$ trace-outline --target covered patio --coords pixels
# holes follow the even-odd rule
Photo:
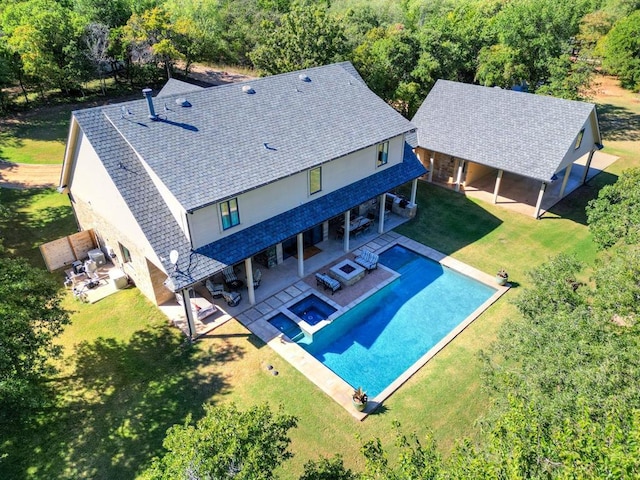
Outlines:
[[[461,190],[466,196],[478,199],[488,203],[494,203],[502,207],[530,216],[535,216],[536,203],[540,192],[540,181],[508,172],[503,173],[498,196],[495,195],[495,190],[497,171],[494,171],[465,184]],[[549,183],[542,198],[538,217],[542,216],[564,197],[583,185],[616,161],[618,157],[598,151],[594,153],[590,168],[586,171],[586,157],[581,158],[573,164],[563,192],[562,187],[565,180],[565,172],[561,172],[554,181]]]

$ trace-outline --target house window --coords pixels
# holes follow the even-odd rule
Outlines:
[[[580,148],[582,140],[584,135],[585,129],[583,128],[579,133],[576,139],[575,146],[576,151],[579,147]]]
[[[119,244],[120,249],[122,255],[123,263],[130,263],[132,260],[131,255],[129,249],[124,246],[121,244]]]
[[[382,143],[378,145],[377,150],[377,166],[379,167],[387,164],[388,160],[388,155],[389,143],[388,141]]]
[[[317,167],[309,170],[309,190],[310,194],[316,193],[322,190],[322,186],[321,167]]]
[[[240,223],[238,205],[237,198],[234,198],[227,201],[220,203],[220,209],[223,229],[225,230],[237,225]]]

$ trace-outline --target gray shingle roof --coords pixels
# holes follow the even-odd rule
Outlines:
[[[190,83],[171,78],[167,82],[156,96],[156,98],[168,97],[169,96],[184,95],[193,92],[203,90],[204,88],[200,86],[191,84]]]
[[[442,80],[438,80],[412,120],[418,129],[418,146],[543,181],[548,181],[557,170],[564,156],[575,140],[576,136],[595,107],[592,103],[565,100],[544,96]]]
[[[371,91],[341,63],[233,84],[212,87],[186,94],[168,95],[154,101],[155,110],[161,121],[150,121],[145,99],[119,105],[102,107],[103,113],[126,140],[177,198],[186,210],[192,210],[261,186],[412,130],[414,126]],[[187,108],[176,105],[174,99],[185,96],[192,106]],[[249,84],[255,93],[244,93],[242,88]],[[308,82],[298,78],[303,74],[308,76]]]

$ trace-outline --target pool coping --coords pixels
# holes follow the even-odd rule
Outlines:
[[[283,304],[256,319],[238,318],[244,325],[277,353],[358,420],[363,420],[372,413],[392,394],[441,350],[471,324],[487,309],[509,290],[509,284],[500,287],[495,281],[495,277],[418,242],[395,233],[384,246],[374,240],[363,246],[377,254],[396,245],[400,245],[493,288],[496,292],[450,332],[379,394],[370,399],[365,410],[361,412],[356,410],[352,404],[353,387],[267,321],[281,312],[298,324],[304,322],[287,308],[312,293],[339,310],[314,326],[316,331],[329,324],[336,318],[363,301],[399,277],[398,273],[382,265],[378,267],[385,269],[393,274],[358,297],[345,306],[341,306],[322,293],[312,288],[301,279],[292,287],[298,294]]]

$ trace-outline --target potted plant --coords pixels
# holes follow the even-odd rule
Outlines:
[[[496,282],[500,285],[504,285],[507,283],[508,279],[509,276],[507,271],[503,268],[502,268],[500,269],[499,269],[496,275]]]
[[[363,411],[366,407],[368,401],[368,397],[366,393],[362,388],[363,387],[358,387],[353,393],[352,398],[352,402],[357,411]]]

